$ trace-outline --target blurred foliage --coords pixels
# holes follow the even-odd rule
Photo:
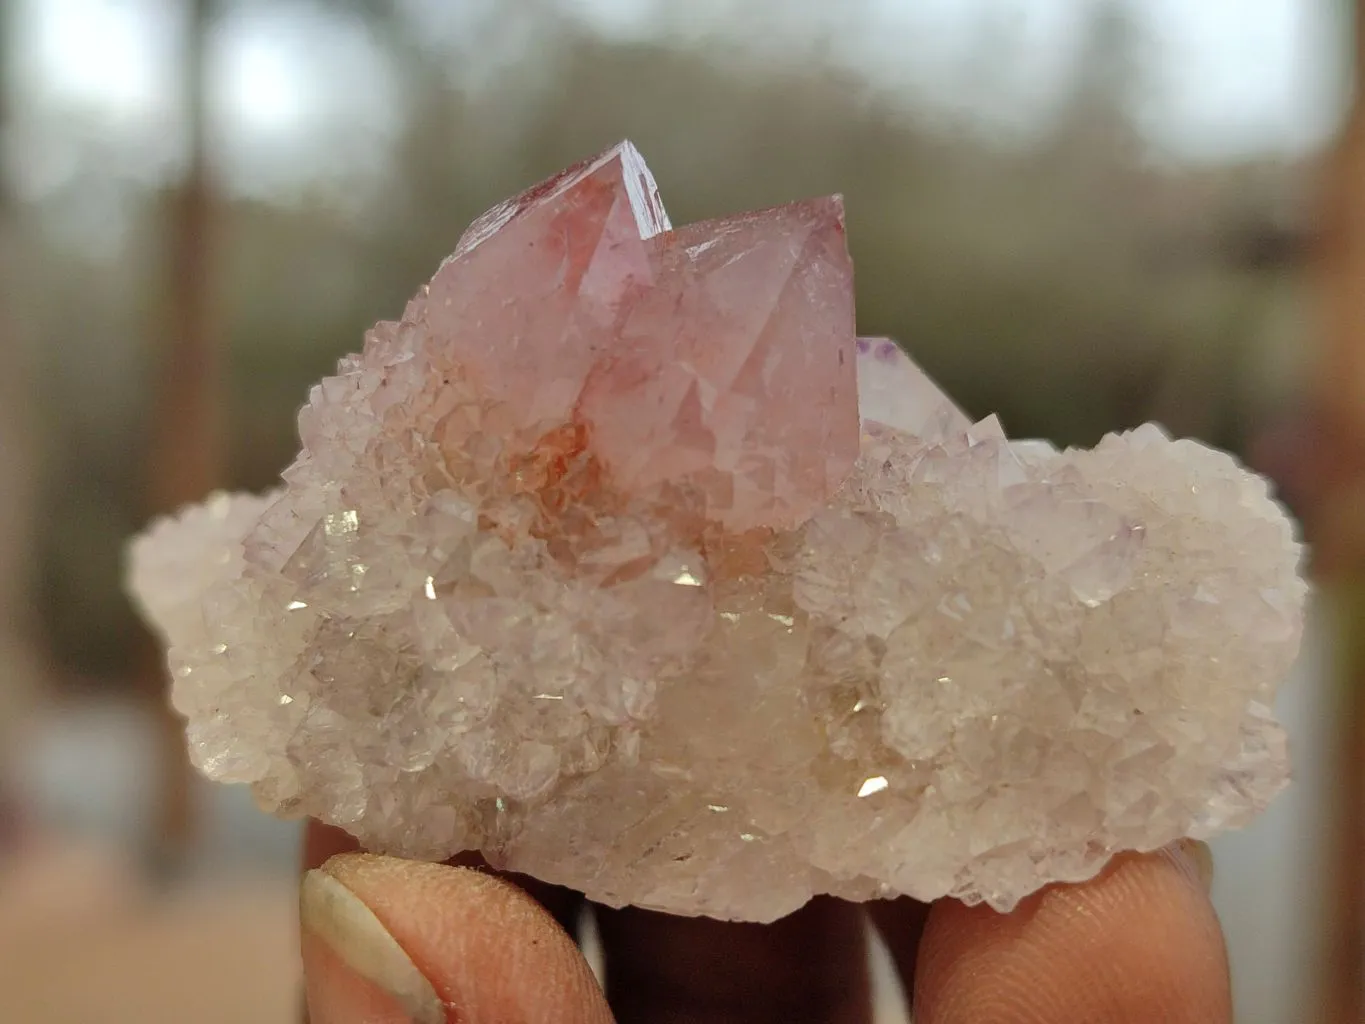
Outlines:
[[[375,180],[334,179],[294,195],[225,198],[218,298],[231,359],[233,486],[265,487],[294,453],[293,415],[307,387],[377,319],[395,316],[476,214],[513,191],[627,136],[650,160],[675,223],[836,191],[844,193],[858,278],[860,331],[894,336],[974,414],[998,411],[1012,432],[1079,444],[1155,416],[1173,430],[1234,448],[1291,379],[1299,331],[1297,280],[1280,267],[1245,269],[1226,241],[1278,216],[1292,200],[1297,168],[1272,160],[1192,167],[1152,159],[1130,123],[1132,32],[1103,6],[1075,63],[1072,97],[1038,133],[1005,139],[879,92],[852,71],[799,54],[789,59],[705,40],[620,41],[594,35],[545,4],[508,6],[505,20],[535,14],[520,30],[521,59],[496,63],[475,83],[451,72],[452,57],[409,13],[422,5],[334,4],[338,17],[360,17],[398,84],[395,141]],[[120,665],[133,622],[118,590],[120,544],[136,524],[146,372],[142,341],[159,312],[161,193],[157,181],[108,181],[93,132],[78,175],[27,212],[24,285],[41,355],[48,475],[41,583],[52,643],[76,669],[104,673]],[[119,217],[116,246],[89,245],[79,213],[93,192]]]

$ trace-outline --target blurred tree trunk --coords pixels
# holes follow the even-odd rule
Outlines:
[[[0,167],[0,354],[6,361],[5,372],[0,373],[0,759],[14,749],[14,741],[41,677],[33,643],[32,623],[26,598],[29,581],[35,455],[28,397],[31,365],[29,345],[20,330],[24,318],[15,314],[14,305],[19,293],[15,205],[10,183]],[[13,43],[13,16],[8,6],[0,6],[0,140],[10,128]],[[9,765],[0,761],[0,850],[15,825],[17,809],[9,805]]]
[[[1334,151],[1329,155],[1320,210],[1322,240],[1318,262],[1324,314],[1325,343],[1317,394],[1330,447],[1322,465],[1322,496],[1312,531],[1318,575],[1323,581],[1323,601],[1336,613],[1340,640],[1336,762],[1331,866],[1332,881],[1324,964],[1325,1022],[1365,1021],[1365,677],[1365,493],[1365,108],[1359,79],[1365,68],[1365,0],[1348,0],[1355,31],[1351,34],[1352,106]]]
[[[222,452],[221,379],[213,304],[214,192],[208,143],[207,54],[217,0],[187,0],[181,67],[182,114],[187,142],[187,160],[183,177],[169,195],[165,215],[165,284],[154,366],[147,489],[149,515],[163,514],[204,496],[221,483]],[[183,725],[169,705],[163,651],[149,634],[144,640],[139,672],[143,692],[158,724],[160,777],[153,856],[158,863],[175,866],[184,855],[194,836],[192,774],[186,754]]]

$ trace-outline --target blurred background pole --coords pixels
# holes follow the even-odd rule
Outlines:
[[[1318,396],[1331,456],[1324,461],[1323,498],[1313,533],[1318,578],[1323,581],[1323,609],[1334,615],[1338,639],[1337,739],[1331,868],[1333,874],[1325,962],[1326,1022],[1365,1021],[1365,674],[1365,499],[1365,110],[1359,76],[1365,67],[1365,0],[1347,0],[1351,20],[1351,106],[1335,150],[1329,154],[1320,211],[1322,246],[1319,262],[1323,299],[1325,347],[1319,367]]]
[[[168,512],[201,497],[222,483],[222,383],[213,305],[214,187],[210,154],[207,70],[216,0],[184,0],[181,63],[182,124],[186,140],[186,160],[181,178],[169,191],[164,216],[164,285],[154,351],[147,493],[149,515]],[[176,866],[194,837],[192,775],[186,754],[182,723],[169,707],[163,655],[151,637],[146,637],[139,669],[143,692],[158,723],[160,791],[156,805],[155,863]]]
[[[13,298],[18,292],[13,193],[6,166],[0,163],[0,352],[7,369],[0,376],[0,854],[18,833],[18,809],[13,797],[8,757],[38,676],[35,661],[29,648],[31,621],[25,594],[29,582],[30,532],[28,528],[32,504],[33,450],[28,383],[29,346],[19,332],[20,318],[13,313]],[[10,125],[13,63],[13,13],[9,5],[0,5],[0,140],[6,140]]]

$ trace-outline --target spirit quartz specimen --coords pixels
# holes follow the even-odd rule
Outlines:
[[[625,143],[485,213],[396,322],[382,323],[312,391],[298,421],[303,447],[279,491],[261,498],[222,496],[154,525],[131,546],[131,588],[165,638],[194,762],[213,779],[250,785],[264,808],[341,825],[371,849],[429,859],[479,849],[490,863],[573,887],[602,902],[753,921],[774,920],[821,892],[859,900],[898,894],[1010,906],[1048,882],[1090,878],[1114,855],[1245,824],[1286,784],[1287,748],[1269,706],[1298,649],[1305,591],[1293,529],[1260,480],[1224,454],[1147,426],[1082,451],[1007,440],[994,417],[973,425],[891,341],[855,338],[852,281],[840,200],[832,197],[671,229],[643,159]]]

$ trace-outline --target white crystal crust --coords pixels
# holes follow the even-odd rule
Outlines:
[[[563,580],[534,581],[552,595],[496,598],[515,553],[497,549],[472,573],[500,627],[521,631],[516,678],[498,681],[496,663],[481,651],[443,647],[450,619],[431,602],[421,565],[390,584],[387,612],[314,610],[310,591],[273,572],[240,574],[241,540],[203,535],[197,508],[154,530],[135,550],[135,584],[170,635],[176,706],[190,718],[191,755],[211,778],[251,784],[271,811],[312,815],[355,832],[369,848],[429,859],[482,848],[495,863],[586,890],[596,900],[727,918],[770,921],[824,891],[862,900],[902,892],[925,900],[947,895],[1005,910],[1046,882],[1091,878],[1117,850],[1152,850],[1185,835],[1204,838],[1252,819],[1287,782],[1286,740],[1269,707],[1298,647],[1303,594],[1290,527],[1258,481],[1223,454],[1146,429],[1109,437],[1095,450],[1020,457],[1003,438],[956,435],[931,443],[879,428],[834,504],[804,527],[770,542],[771,573],[725,595],[673,579],[655,585],[681,596],[652,608],[587,607],[596,630],[577,636],[568,621],[575,588]],[[685,668],[644,679],[635,645],[679,627],[672,612],[694,603],[705,622]],[[209,616],[154,604],[216,565],[229,571],[208,595]],[[405,514],[405,533],[379,539],[364,557],[407,562],[435,539]],[[242,495],[238,525],[250,522],[261,501]]]

